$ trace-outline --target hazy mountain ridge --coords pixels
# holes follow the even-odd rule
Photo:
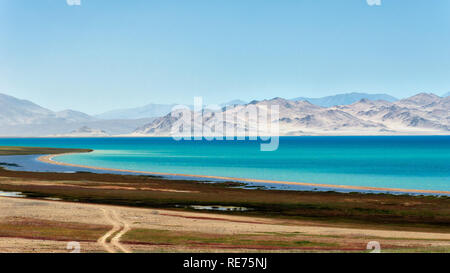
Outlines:
[[[110,135],[103,130],[97,129],[93,129],[87,126],[83,126],[67,134],[60,134],[54,135],[52,136],[59,137],[105,137]]]
[[[169,114],[176,105],[177,104],[155,104],[151,103],[141,107],[130,108],[122,109],[118,109],[106,112],[101,114],[95,115],[96,118],[105,119],[136,119],[141,118],[160,117]],[[235,105],[242,105],[247,103],[247,102],[237,99],[236,100],[232,100],[221,104],[218,106],[223,107]],[[192,109],[194,107],[191,105],[187,105]]]
[[[170,113],[175,104],[147,104],[147,105],[140,107],[123,109],[119,109],[106,112],[95,116],[96,117],[102,119],[134,119],[147,118],[163,116]]]
[[[385,94],[376,94],[358,93],[354,92],[352,93],[348,93],[340,94],[318,98],[314,98],[300,97],[292,99],[290,100],[298,101],[302,100],[304,101],[308,101],[313,104],[324,107],[330,107],[340,105],[348,105],[356,102],[362,99],[377,100],[383,100],[391,102],[397,101],[398,99],[392,96]]]
[[[221,107],[223,107],[235,105],[243,105],[248,103],[242,100],[236,99],[234,100],[232,100],[225,103],[220,104]]]
[[[70,110],[65,110],[58,112],[55,113],[57,118],[60,118],[64,119],[69,122],[83,122],[96,120],[97,119],[89,115],[78,111],[72,110],[68,109]]]
[[[36,122],[42,119],[46,119],[55,114],[51,111],[39,106],[29,101],[25,100],[21,100],[4,94],[0,94],[0,123],[12,125],[17,124],[27,124],[31,123]]]
[[[12,137],[16,136],[21,137],[46,136],[50,136],[68,134],[77,129],[86,126],[95,130],[102,130],[111,135],[122,135],[131,133],[137,128],[154,120],[153,118],[149,118],[145,119],[98,120],[83,122],[70,122],[55,120],[50,120],[46,123],[32,124],[0,125],[0,136],[5,136]]]
[[[151,121],[151,118],[141,119],[121,120],[117,119],[113,120],[102,120],[78,111],[72,110],[67,110],[56,112],[47,109],[27,100],[23,100],[4,94],[0,94],[0,136],[44,136],[60,134],[69,134],[73,131],[85,126],[112,134],[125,134],[129,133],[138,127]]]
[[[54,112],[29,101],[18,99],[14,97],[3,94],[0,94],[0,125],[38,124],[44,124],[51,121],[72,122],[82,122],[95,120],[95,118],[81,112],[68,109],[60,112]]]
[[[307,101],[294,101],[281,98],[259,101],[253,101],[245,105],[238,105],[224,109],[218,112],[207,111],[199,118],[200,113],[188,112],[193,116],[192,120],[202,121],[202,123],[194,123],[194,127],[206,126],[210,128],[216,128],[227,124],[239,132],[250,132],[251,118],[232,120],[216,118],[221,114],[233,113],[244,117],[246,112],[251,112],[250,107],[256,107],[258,111],[257,120],[261,119],[272,105],[279,105],[279,127],[280,135],[330,135],[387,134],[434,134],[450,134],[449,102],[450,97],[442,98],[433,94],[422,93],[396,102],[380,100],[371,101],[367,99],[363,99],[350,105],[335,106],[326,108],[315,105]],[[174,115],[169,114],[135,130],[134,135],[165,136],[170,135],[172,126],[180,119],[181,112]],[[254,126],[259,126],[259,122],[253,122]],[[263,131],[259,134],[267,133]]]

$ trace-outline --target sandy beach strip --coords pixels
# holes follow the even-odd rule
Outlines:
[[[271,184],[293,185],[313,187],[330,188],[330,190],[335,189],[344,189],[370,191],[395,192],[406,193],[419,193],[450,195],[450,191],[428,190],[405,189],[395,188],[385,188],[361,186],[338,185],[297,182],[271,180],[253,179],[246,178],[224,177],[220,176],[198,175],[185,174],[167,173],[131,170],[108,168],[66,163],[61,162],[54,160],[54,157],[71,154],[74,153],[65,153],[67,154],[49,155],[45,155],[38,158],[40,162],[57,165],[97,170],[117,172],[133,173],[147,175],[171,176],[176,177],[208,178],[209,179],[229,181],[248,182]]]

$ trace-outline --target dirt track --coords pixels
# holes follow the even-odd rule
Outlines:
[[[211,214],[165,210],[159,210],[88,204],[0,197],[0,223],[12,217],[20,217],[53,221],[101,225],[106,225],[112,227],[96,242],[81,242],[82,247],[81,252],[106,252],[163,251],[199,251],[185,246],[166,246],[151,243],[135,245],[121,242],[122,237],[134,229],[166,230],[176,232],[192,232],[208,234],[228,235],[275,233],[297,233],[306,236],[314,236],[334,238],[338,237],[347,238],[367,238],[367,242],[371,238],[406,240],[405,245],[412,243],[427,246],[443,246],[450,247],[450,234],[442,233],[410,232],[387,230],[356,229],[317,225],[307,222],[291,221],[219,214]],[[7,238],[0,236],[0,252],[16,251],[21,252],[68,252],[64,243],[50,240],[37,240],[22,238]],[[207,251],[218,251],[217,247],[209,247]],[[231,249],[235,251],[247,251],[244,249]],[[421,242],[416,240],[433,240]],[[364,244],[359,248],[364,250]]]
[[[119,231],[111,240],[111,244],[117,248],[121,251],[127,253],[131,253],[131,251],[120,243],[120,240],[122,236],[126,233],[131,230],[129,223],[120,218],[117,213],[115,209],[111,208],[109,211],[112,217],[111,219],[115,222],[114,226],[120,225],[119,226]],[[103,209],[106,215],[107,210]]]
[[[105,235],[100,238],[99,238],[97,242],[102,246],[103,246],[106,251],[110,253],[115,253],[116,251],[114,248],[115,245],[117,247],[118,242],[115,243],[117,244],[113,244],[111,240],[111,242],[108,242],[112,239],[110,237],[115,234],[119,231],[123,229],[120,222],[115,220],[113,216],[111,214],[113,213],[112,210],[101,208],[108,222],[112,224],[112,229],[108,231]]]

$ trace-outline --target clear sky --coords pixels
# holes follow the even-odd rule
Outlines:
[[[81,6],[70,6],[63,0],[0,0],[0,92],[27,99],[54,110],[70,108],[93,114],[116,108],[136,107],[150,103],[176,103],[193,104],[193,96],[203,96],[206,103],[219,103],[234,99],[248,100],[270,98],[277,96],[288,98],[301,96],[316,97],[345,92],[387,93],[399,97],[405,97],[420,92],[432,92],[442,94],[450,91],[450,0],[381,0],[381,6],[369,6],[365,0],[86,0],[81,0]]]

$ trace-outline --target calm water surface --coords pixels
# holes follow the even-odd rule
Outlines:
[[[77,148],[87,148],[94,149],[94,153],[59,156],[55,159],[62,162],[102,167],[171,173],[220,176],[301,182],[410,189],[442,190],[450,191],[450,136],[377,136],[375,137],[281,137],[278,150],[271,152],[260,152],[260,143],[253,141],[175,141],[170,138],[19,138],[0,139],[0,145]]]

